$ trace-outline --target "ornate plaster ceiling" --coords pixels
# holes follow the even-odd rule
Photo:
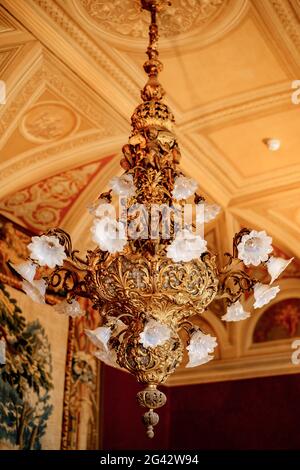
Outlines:
[[[139,91],[146,81],[142,66],[145,58],[145,14],[139,15],[137,0],[88,1],[81,0],[2,0],[0,8],[0,79],[6,82],[7,100],[5,105],[0,105],[0,206],[2,212],[19,222],[40,230],[56,221],[73,235],[74,242],[84,250],[90,243],[86,236],[91,220],[86,214],[86,206],[102,192],[113,175],[121,173],[119,162],[121,146],[128,140],[130,117],[139,100]],[[207,228],[209,243],[221,252],[230,249],[230,239],[242,224],[267,230],[273,237],[277,246],[288,255],[300,256],[300,132],[300,107],[291,102],[292,81],[300,78],[300,0],[173,0],[173,8],[162,20],[161,57],[165,67],[160,79],[168,93],[167,100],[177,119],[177,133],[183,154],[182,169],[197,179],[201,190],[207,197],[221,205],[224,212]],[[57,187],[53,182],[64,180],[65,184],[70,174],[80,177],[80,183],[72,187],[71,201],[67,198],[56,205]],[[270,152],[262,141],[269,137],[280,138],[282,145],[278,152]],[[42,200],[54,202],[48,219],[41,207]],[[25,194],[29,201],[11,211],[15,201],[24,201]],[[199,380],[185,375],[181,380]]]

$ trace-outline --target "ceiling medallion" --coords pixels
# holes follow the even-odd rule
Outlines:
[[[35,143],[45,143],[64,138],[76,131],[79,126],[79,119],[71,109],[65,105],[55,101],[44,101],[32,106],[25,114],[22,119],[20,126],[20,131],[26,139]]]
[[[141,11],[140,0],[115,0],[112,2],[96,2],[93,0],[78,0],[80,6],[95,25],[103,29],[121,36],[125,36],[130,35],[135,38],[146,38],[147,32],[146,26],[148,22],[147,14]],[[194,1],[178,0],[173,0],[170,8],[162,10],[158,20],[158,24],[162,36],[166,38],[170,38],[179,34],[185,33],[200,26],[204,26],[214,20],[222,11],[228,2],[227,0],[198,0]]]
[[[33,237],[29,246],[30,260],[14,268],[23,278],[23,290],[38,302],[43,302],[46,289],[58,289],[67,296],[59,306],[59,312],[73,317],[83,315],[78,301],[79,297],[87,297],[101,314],[102,322],[96,330],[87,330],[86,334],[97,347],[96,357],[107,364],[131,372],[144,387],[137,395],[138,403],[147,409],[142,418],[149,437],[154,437],[154,426],[160,421],[156,410],[165,404],[167,396],[158,389],[182,362],[185,347],[189,358],[186,367],[196,367],[212,360],[218,339],[204,332],[193,320],[193,316],[202,314],[216,298],[227,301],[227,310],[221,318],[225,321],[241,321],[249,317],[242,304],[244,293],[254,293],[253,308],[261,308],[277,295],[280,287],[273,284],[290,261],[272,256],[272,239],[264,232],[244,228],[234,236],[232,253],[226,253],[226,266],[220,267],[215,254],[209,252],[203,234],[203,225],[217,216],[220,209],[217,205],[207,203],[197,192],[197,182],[183,175],[179,167],[180,151],[173,129],[174,117],[168,106],[163,103],[164,91],[157,77],[162,68],[157,48],[158,36],[156,14],[168,5],[168,0],[142,0],[142,7],[151,13],[147,59],[144,65],[148,80],[141,93],[143,102],[136,108],[131,119],[132,129],[128,144],[124,145],[121,163],[124,174],[111,180],[109,191],[101,194],[89,210],[94,216],[92,235],[97,247],[82,258],[72,247],[70,236],[61,229],[53,229],[38,237]],[[270,276],[270,284],[262,284],[248,274],[246,267],[264,265]],[[119,212],[116,216],[114,199],[119,197]],[[48,267],[49,276],[41,278],[44,266]]]

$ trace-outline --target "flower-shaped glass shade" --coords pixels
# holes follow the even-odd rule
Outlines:
[[[98,245],[101,250],[106,251],[113,253],[119,252],[123,250],[127,242],[124,226],[122,223],[108,217],[104,217],[100,219],[95,219],[94,223],[91,230],[92,234],[93,240]]]
[[[178,200],[186,199],[193,195],[197,189],[198,185],[198,183],[194,180],[192,178],[188,178],[183,176],[180,176],[175,178],[174,187],[172,193],[172,195],[176,200],[180,201]]]
[[[85,329],[85,333],[91,342],[97,347],[106,351],[108,351],[108,343],[110,339],[112,331],[110,327],[108,327],[102,326],[97,328],[94,330]]]
[[[214,219],[220,212],[221,211],[221,207],[216,204],[211,204],[204,202],[204,222],[207,223]]]
[[[66,258],[66,254],[63,247],[60,243],[58,238],[54,236],[49,236],[43,235],[41,236],[36,236],[32,237],[32,242],[28,246],[30,253],[30,258],[35,261],[41,266],[48,266],[49,268],[53,268],[56,266],[61,266]]]
[[[125,325],[121,319],[117,319],[113,317],[108,317],[107,320],[106,326],[110,328],[112,332],[112,336],[116,336],[123,332],[127,329],[128,326],[126,324]]]
[[[171,330],[168,326],[161,323],[153,319],[151,319],[146,323],[143,331],[140,335],[140,341],[142,345],[146,348],[148,347],[153,348],[163,344],[170,338],[171,334]]]
[[[207,223],[214,219],[218,215],[221,210],[221,207],[216,204],[212,204],[205,202],[201,202],[203,203],[198,204],[197,208],[199,208],[199,213],[197,210],[197,222],[202,223]]]
[[[117,178],[117,176],[112,178],[109,184],[109,185],[112,189],[114,193],[120,196],[129,198],[135,195],[136,189],[133,180],[133,176],[130,174],[125,174],[123,175]]]
[[[30,283],[33,281],[36,273],[36,265],[31,261],[27,261],[27,262],[19,264],[20,265],[15,265],[12,263],[10,263],[14,270],[24,279]]]
[[[45,280],[41,279],[42,280],[37,280],[30,282],[26,280],[23,281],[22,285],[22,289],[34,302],[41,303],[41,304],[45,303],[45,294],[47,285],[46,284]]]
[[[103,198],[98,198],[94,203],[89,206],[88,207],[89,212],[94,216],[99,218],[106,217],[104,216],[115,218],[115,209],[113,205],[109,203],[107,199]]]
[[[94,356],[105,364],[109,366],[121,369],[121,368],[117,363],[117,357],[116,352],[112,349],[110,350],[98,350],[94,352]]]
[[[175,238],[171,244],[167,248],[167,256],[173,260],[174,262],[178,262],[182,261],[187,262],[192,260],[197,259],[206,251],[207,243],[201,236],[195,235],[186,229],[181,230],[177,232]]]
[[[74,299],[71,300],[73,301],[69,302],[67,300],[63,300],[63,301],[55,305],[54,308],[57,312],[57,313],[72,317],[74,318],[83,316],[85,313],[81,308],[79,302]]]
[[[6,342],[4,338],[1,338],[0,341],[0,364],[3,365],[6,363]]]
[[[271,300],[275,298],[277,294],[280,290],[279,286],[270,287],[269,285],[265,285],[261,283],[257,283],[254,287],[254,297],[255,299],[254,308],[259,308],[269,303]]]
[[[271,256],[267,263],[267,267],[269,275],[271,276],[271,280],[270,284],[272,284],[282,273],[286,268],[293,260],[294,258],[287,260],[283,258]]]
[[[272,244],[272,238],[268,236],[265,231],[257,231],[253,230],[248,234],[244,235],[241,240],[237,247],[238,251],[238,258],[243,261],[245,265],[252,265],[257,266],[268,259],[268,255],[273,251]]]
[[[186,366],[188,368],[196,367],[200,365],[202,365],[212,360],[215,357],[212,355],[208,355],[204,357],[200,357],[199,354],[191,352],[189,354],[189,360]]]
[[[226,314],[222,316],[222,320],[224,320],[230,322],[238,321],[246,319],[250,317],[250,313],[245,311],[240,301],[236,301],[227,308]]]
[[[213,337],[209,334],[205,334],[198,330],[191,335],[190,342],[187,348],[189,356],[189,361],[186,367],[194,367],[205,363],[212,359],[213,356],[209,356],[209,353],[212,353],[214,349],[217,345],[217,341],[215,337]]]

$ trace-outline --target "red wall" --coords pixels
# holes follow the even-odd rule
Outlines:
[[[151,440],[145,437],[144,427],[141,422],[142,408],[137,405],[135,398],[136,392],[141,388],[129,374],[105,366],[103,373],[103,400],[102,404],[103,424],[103,450],[140,449],[288,449],[300,449],[300,375],[281,376],[204,384],[163,389],[168,398],[167,405],[159,410],[160,422],[156,428],[156,436]]]

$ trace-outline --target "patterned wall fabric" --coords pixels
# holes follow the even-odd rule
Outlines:
[[[0,448],[23,449],[38,449],[42,448],[41,441],[46,432],[48,419],[53,411],[53,404],[51,404],[50,390],[53,388],[52,361],[51,347],[45,330],[38,319],[34,321],[27,321],[21,309],[2,284],[0,284],[0,335],[6,345],[5,364],[0,365]]]

